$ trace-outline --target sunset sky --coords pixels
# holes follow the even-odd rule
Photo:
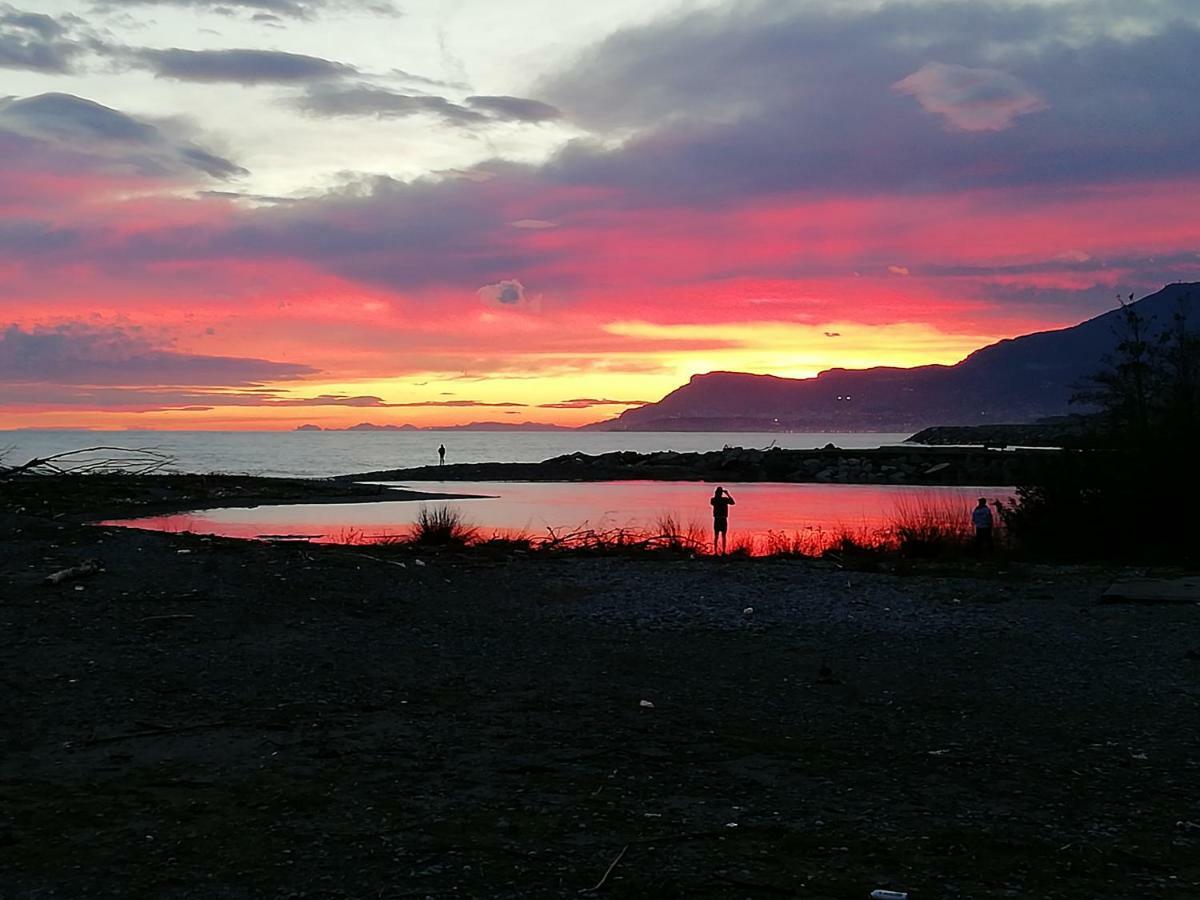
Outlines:
[[[1116,296],[1200,278],[1200,4],[1194,0],[770,0],[751,2],[496,0],[17,0],[0,14],[0,427],[292,428],[299,424],[521,422],[576,424],[612,417],[636,402],[656,400],[694,374],[718,369],[805,377],[826,368],[952,362],[994,339],[1074,323],[1110,309]]]

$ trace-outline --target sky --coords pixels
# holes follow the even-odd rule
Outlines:
[[[950,363],[997,339],[1076,323],[1171,282],[1200,280],[1200,115],[1200,5],[1193,0],[610,0],[604,3],[514,0],[0,0],[0,427],[291,429],[300,424],[522,422],[582,425],[659,398],[696,374],[720,369],[806,378],[826,368]]]

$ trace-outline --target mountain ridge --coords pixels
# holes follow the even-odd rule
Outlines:
[[[583,427],[601,431],[867,431],[915,430],[938,425],[1019,424],[1071,413],[1069,399],[1078,383],[1101,366],[1104,356],[1116,349],[1120,307],[1063,329],[1046,330],[1004,339],[976,350],[953,365],[933,364],[911,368],[827,369],[808,379],[721,371],[697,374],[657,402],[626,411],[615,418]],[[1194,312],[1200,283],[1173,283],[1131,305],[1158,328],[1166,324],[1181,302]]]

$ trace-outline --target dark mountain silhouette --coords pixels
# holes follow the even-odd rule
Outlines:
[[[587,426],[595,430],[667,431],[876,430],[890,431],[913,430],[933,425],[972,425],[992,423],[1025,423],[1074,411],[1067,402],[1081,380],[1101,367],[1104,356],[1114,351],[1120,332],[1120,310],[1114,310],[1072,327],[1007,339],[977,350],[953,366],[931,365],[908,369],[883,367],[861,370],[831,369],[805,380],[731,372],[714,372],[696,376],[658,402],[626,411],[615,419]],[[1133,304],[1139,313],[1160,328],[1168,324],[1184,299],[1193,323],[1200,298],[1200,283],[1171,285]]]

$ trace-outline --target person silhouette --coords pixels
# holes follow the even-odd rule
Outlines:
[[[439,466],[443,466],[445,461],[446,449],[444,444],[440,444],[438,450],[439,462]]]
[[[986,498],[979,498],[977,506],[972,510],[971,517],[975,532],[975,545],[977,549],[984,550],[991,549],[993,542],[993,515],[988,506]]]
[[[714,554],[718,553],[718,544],[722,553],[727,552],[728,512],[730,506],[735,505],[736,501],[723,487],[717,487],[710,501],[713,514],[713,550]]]

